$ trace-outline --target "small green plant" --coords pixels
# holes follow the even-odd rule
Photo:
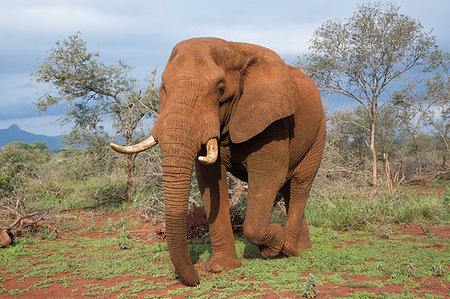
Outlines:
[[[377,264],[376,269],[381,272],[384,271],[383,265],[381,264]]]
[[[431,239],[435,238],[437,236],[433,233],[426,233],[426,236]]]
[[[442,266],[438,266],[434,265],[432,267],[432,272],[433,276],[438,277],[444,277],[445,275],[445,271],[446,273],[445,269],[442,268]]]
[[[114,230],[115,230],[113,222],[113,219],[112,218],[108,218],[107,221],[106,227],[105,228],[105,232],[110,235],[114,234]]]
[[[338,234],[339,233],[335,232],[333,233],[328,237],[333,240],[339,239],[338,238]]]
[[[390,239],[391,237],[390,235],[392,231],[391,230],[389,226],[387,227],[385,227],[382,234],[381,233],[380,238],[385,239]]]
[[[405,270],[405,274],[410,277],[414,277],[417,270],[417,268],[415,264],[411,263],[410,263],[406,266]]]
[[[315,276],[311,273],[310,274],[307,280],[302,293],[301,296],[307,298],[313,298],[317,297],[318,293],[316,286]]]
[[[131,234],[127,231],[125,230],[125,226],[122,226],[122,233],[119,235],[118,240],[118,245],[119,249],[130,249],[132,245],[131,244],[130,240],[131,238]]]
[[[94,215],[92,212],[90,215],[90,224],[88,228],[86,229],[91,232],[97,231],[97,227],[95,222],[94,219]]]

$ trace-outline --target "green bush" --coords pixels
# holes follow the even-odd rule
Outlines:
[[[27,177],[36,176],[39,172],[42,165],[50,161],[52,154],[44,143],[40,142],[29,144],[22,142],[11,142],[5,146],[0,154],[0,195],[6,195],[12,193],[16,186],[25,182]]]
[[[350,188],[342,190],[314,191],[312,192],[306,208],[306,216],[310,224],[316,226],[326,226],[336,230],[357,229],[366,228],[372,224],[407,223],[414,222],[418,223],[429,222],[437,224],[444,224],[448,222],[450,213],[449,202],[446,198],[448,194],[439,195],[435,192],[419,193],[407,186],[400,189],[395,196],[388,193],[379,192],[378,194],[371,193],[370,190],[360,190],[360,192],[355,192]]]

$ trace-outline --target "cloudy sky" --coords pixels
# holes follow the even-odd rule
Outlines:
[[[158,77],[162,71],[173,46],[179,41],[198,36],[215,36],[229,40],[256,43],[273,49],[289,63],[294,62],[296,57],[307,51],[308,43],[315,29],[327,20],[350,17],[362,0],[316,0],[312,1],[290,0],[232,0],[224,1],[202,0],[127,0],[0,0],[0,91],[0,129],[6,128],[15,123],[25,130],[35,133],[50,135],[58,135],[68,128],[61,128],[55,120],[64,113],[64,108],[52,109],[40,116],[33,104],[42,92],[42,87],[36,84],[29,75],[35,70],[35,65],[43,60],[56,42],[80,31],[90,50],[99,52],[103,61],[109,65],[121,59],[135,68],[132,74],[143,83],[154,67],[158,66]],[[440,48],[450,51],[450,24],[447,16],[450,11],[450,0],[394,0],[402,13],[420,20],[426,31],[433,30]]]

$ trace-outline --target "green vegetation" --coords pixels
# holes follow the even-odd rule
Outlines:
[[[194,288],[181,285],[174,273],[169,257],[166,244],[159,242],[148,244],[144,241],[127,237],[132,246],[125,250],[118,249],[117,244],[122,236],[112,237],[105,232],[101,238],[91,238],[79,236],[76,232],[68,238],[64,238],[49,242],[43,242],[28,238],[21,238],[15,245],[0,251],[1,276],[2,292],[10,294],[26,294],[35,289],[45,289],[57,284],[67,290],[66,294],[73,292],[87,296],[116,296],[121,298],[136,295],[142,297],[157,291],[166,296],[181,295],[191,297],[209,296],[230,297],[242,295],[253,296],[268,294],[275,294],[282,297],[301,296],[313,299],[327,284],[333,284],[337,288],[344,286],[361,292],[368,288],[382,290],[386,287],[401,286],[401,292],[405,291],[415,295],[427,286],[426,279],[430,277],[440,280],[442,284],[448,283],[450,277],[444,269],[450,264],[448,252],[449,240],[439,240],[443,248],[437,249],[432,247],[438,240],[423,236],[401,235],[396,232],[388,239],[382,239],[374,232],[359,231],[337,232],[331,229],[311,228],[313,249],[300,253],[299,257],[272,259],[252,258],[259,250],[244,238],[236,238],[237,255],[244,260],[242,267],[216,275],[209,274],[200,268],[209,257],[211,249],[208,245],[190,242],[191,251],[200,271],[202,284]],[[24,283],[28,287],[12,289],[4,287],[12,280]],[[338,233],[338,238],[332,240],[329,236]],[[35,281],[30,286],[27,281]]]

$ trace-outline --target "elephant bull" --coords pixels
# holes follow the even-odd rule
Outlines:
[[[315,84],[300,71],[285,64],[276,53],[266,48],[252,44],[229,42],[214,38],[197,38],[184,41],[175,46],[162,75],[159,115],[150,137],[139,144],[131,146],[110,145],[115,150],[122,153],[137,153],[159,143],[161,149],[165,202],[165,217],[168,247],[172,263],[187,285],[198,285],[199,277],[190,259],[187,244],[186,219],[191,178],[194,165],[203,201],[207,212],[212,248],[212,254],[205,266],[208,271],[217,272],[238,267],[242,264],[236,254],[229,212],[229,203],[226,170],[248,183],[247,211],[243,227],[244,234],[250,241],[259,246],[262,256],[271,257],[278,255],[297,256],[300,248],[307,248],[311,246],[306,219],[304,213],[311,186],[322,157],[326,132],[326,122],[319,92]],[[275,198],[278,192],[282,192],[287,208],[287,220],[284,226],[269,222]]]

